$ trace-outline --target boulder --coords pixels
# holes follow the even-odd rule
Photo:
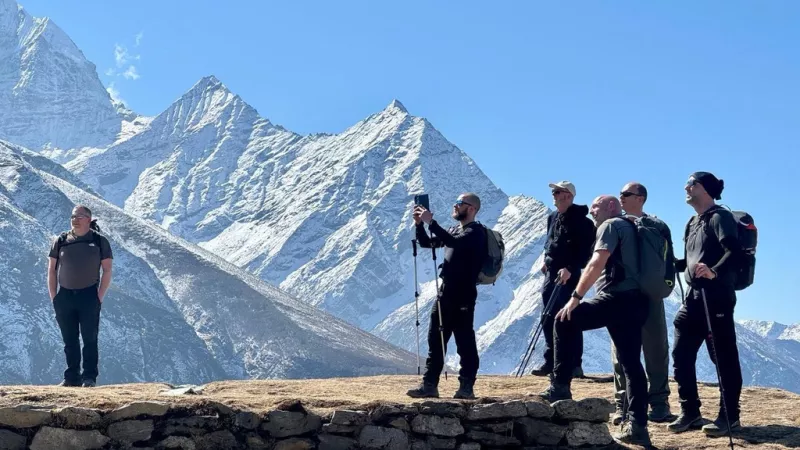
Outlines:
[[[359,443],[362,448],[369,449],[398,450],[407,450],[409,447],[409,439],[407,434],[400,430],[393,428],[388,428],[371,425],[366,425],[361,431],[359,437]]]
[[[255,413],[246,411],[236,414],[234,421],[234,425],[243,429],[248,430],[256,430],[261,423],[261,419],[259,415]]]
[[[219,419],[215,416],[191,416],[186,418],[171,419],[167,420],[162,433],[164,435],[184,435],[199,436],[217,430],[220,424]]]
[[[107,419],[112,422],[128,419],[133,419],[143,417],[159,417],[163,416],[169,411],[170,407],[169,403],[146,401],[142,401],[140,402],[133,402],[116,409],[107,415]]]
[[[319,450],[353,450],[357,448],[357,442],[355,439],[348,437],[325,434],[321,434],[319,437]]]
[[[571,447],[577,447],[585,445],[596,446],[604,446],[612,443],[613,439],[609,431],[607,424],[603,423],[571,422],[566,433],[567,444]]]
[[[25,450],[27,447],[27,438],[25,437],[7,430],[0,429],[0,450]]]
[[[96,430],[89,430],[85,431],[55,428],[45,426],[38,431],[35,436],[30,447],[31,450],[83,450],[102,449],[112,440]]]
[[[269,412],[266,421],[261,425],[261,429],[268,433],[272,436],[278,438],[284,438],[296,436],[318,431],[322,427],[321,417],[314,414],[308,414],[300,412],[279,410]]]
[[[567,431],[567,427],[546,421],[526,417],[515,420],[515,435],[521,440],[524,445],[535,445],[554,446],[561,442]]]
[[[556,402],[552,405],[555,410],[555,415],[559,418],[569,421],[586,421],[591,422],[604,423],[609,420],[609,415],[615,411],[614,405],[606,399],[598,398],[587,398],[579,401],[569,400],[561,400]]]
[[[471,421],[489,420],[498,419],[510,419],[527,416],[528,411],[524,402],[516,400],[502,403],[495,403],[484,405],[476,405],[469,409],[466,418]]]
[[[64,425],[61,427],[70,428],[94,428],[102,422],[102,418],[97,410],[77,407],[65,407],[54,411],[57,421]]]
[[[550,404],[543,400],[538,401],[534,400],[535,401],[527,401],[525,405],[528,412],[528,416],[537,419],[545,419],[549,420],[554,416],[555,412],[554,408]]]
[[[455,437],[464,434],[464,429],[458,418],[452,417],[444,417],[432,415],[427,415],[422,414],[415,416],[411,423],[412,431],[419,434],[434,435],[444,437]]]
[[[516,437],[487,432],[472,430],[474,431],[468,431],[466,435],[467,439],[473,441],[477,442],[484,446],[491,447],[521,446],[521,442]]]
[[[190,439],[186,437],[174,436],[170,436],[165,439],[156,445],[156,450],[169,449],[196,450],[196,446],[194,442]]]
[[[45,424],[49,424],[52,420],[52,414],[50,410],[41,408],[31,405],[20,405],[13,407],[0,408],[0,424],[8,427],[20,429],[37,427]]]
[[[234,450],[238,448],[238,443],[236,438],[229,430],[223,430],[194,438],[197,450]]]
[[[448,417],[453,417],[462,418],[466,417],[467,411],[465,405],[459,402],[447,401],[436,402],[434,401],[425,401],[420,406],[420,412],[424,414]]]
[[[455,438],[442,438],[434,436],[428,436],[426,440],[429,448],[437,450],[453,450],[456,448],[457,442]]]
[[[109,427],[107,433],[113,440],[127,444],[131,444],[142,441],[146,441],[150,439],[154,430],[154,425],[153,420],[128,420],[113,423]]]

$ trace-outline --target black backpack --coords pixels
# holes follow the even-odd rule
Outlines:
[[[70,243],[66,243],[66,239],[69,232],[64,232],[59,235],[57,242],[56,251],[56,269],[57,271],[60,258],[60,252],[61,248],[67,246],[80,243],[87,243],[87,241],[74,241]],[[92,233],[92,242],[101,252],[101,240],[100,235],[96,229],[99,230],[99,226],[95,229],[93,226],[91,233]]]
[[[740,247],[738,254],[734,255],[735,274],[734,289],[738,291],[743,290],[753,284],[754,278],[756,259],[755,257],[757,244],[758,231],[753,218],[749,213],[742,211],[734,211],[727,208],[730,211],[737,224],[737,234]],[[686,224],[686,230],[684,241],[688,235],[691,220]],[[708,222],[704,222],[704,229],[708,226]]]

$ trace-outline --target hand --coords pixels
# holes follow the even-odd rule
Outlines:
[[[542,274],[546,274],[547,272],[547,265],[544,263],[543,262],[541,269],[540,269]]]
[[[433,215],[430,211],[421,206],[417,206],[414,211],[414,215],[419,215],[420,220],[428,224],[432,221]]]
[[[579,305],[580,301],[576,298],[572,297],[568,303],[556,314],[555,319],[560,321],[569,320],[571,319],[571,312]]]
[[[559,270],[558,275],[559,283],[563,285],[569,280],[571,276],[571,272],[566,268],[563,268]]]
[[[415,208],[412,215],[415,225],[418,225],[423,222],[422,221],[420,216],[422,212],[417,210],[419,209]]]
[[[705,264],[703,263],[698,263],[695,268],[695,276],[699,278],[706,278],[712,280],[716,277],[716,273]]]

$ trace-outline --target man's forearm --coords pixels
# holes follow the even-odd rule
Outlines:
[[[600,264],[597,258],[593,256],[586,268],[583,272],[577,285],[575,290],[580,296],[584,296],[586,293],[597,280],[602,272],[604,264]]]
[[[111,270],[105,271],[104,269],[100,285],[98,292],[99,298],[103,299],[111,282],[112,275]]]
[[[57,293],[57,275],[55,270],[48,270],[48,287],[49,293],[51,300],[54,298]]]

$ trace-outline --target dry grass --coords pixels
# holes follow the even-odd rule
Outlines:
[[[0,386],[0,407],[25,403],[47,406],[77,405],[105,409],[112,409],[132,401],[156,400],[188,405],[202,404],[212,400],[243,409],[265,412],[289,401],[300,400],[310,410],[325,415],[336,409],[354,409],[378,402],[410,403],[416,401],[405,396],[405,391],[417,383],[418,377],[402,376],[379,376],[375,377],[303,380],[228,381],[209,383],[202,394],[177,397],[162,396],[158,392],[169,387],[163,384],[132,384],[100,386],[94,389],[47,386]],[[800,447],[800,396],[777,389],[745,388],[742,395],[742,430],[733,437],[737,448],[756,447],[766,449]],[[546,379],[528,376],[521,379],[502,376],[480,376],[476,385],[476,396],[512,399],[538,393],[546,387]],[[725,448],[728,444],[727,438],[708,438],[698,430],[676,435],[668,432],[665,424],[651,423],[650,430],[654,445],[660,449],[685,448]],[[573,394],[576,399],[592,396],[612,399],[612,384],[594,379],[573,381]],[[700,392],[704,404],[702,410],[705,417],[714,419],[719,398],[718,389],[713,386],[701,385]],[[452,373],[446,382],[443,378],[439,389],[443,400],[452,396],[458,386],[457,378]],[[672,383],[671,404],[675,413],[678,407],[676,386]]]

